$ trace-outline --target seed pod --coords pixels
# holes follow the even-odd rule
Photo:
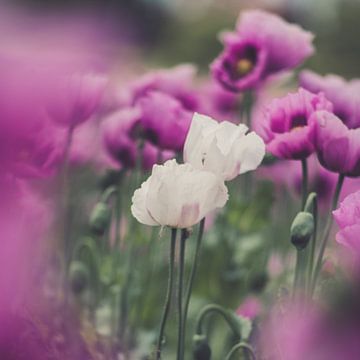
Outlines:
[[[291,243],[295,246],[297,250],[301,250],[305,248],[309,242],[310,239],[314,231],[314,219],[312,214],[308,212],[299,212],[296,216],[291,226]]]
[[[195,360],[210,360],[211,358],[211,350],[206,337],[205,335],[200,335],[196,334],[193,338],[194,347],[193,351],[193,355]]]
[[[89,273],[87,268],[82,262],[78,261],[73,261],[70,265],[69,275],[70,281],[70,285],[72,290],[75,295],[79,295],[88,287],[89,281]]]
[[[111,218],[111,212],[109,208],[106,203],[102,202],[98,202],[100,203],[97,203],[92,212],[90,218],[90,225],[91,229],[96,235],[100,236],[104,234],[106,230],[109,225]]]

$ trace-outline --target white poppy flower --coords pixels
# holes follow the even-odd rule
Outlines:
[[[223,207],[228,199],[228,194],[227,189],[222,180],[218,178],[215,174],[206,171],[194,169],[190,164],[177,164],[176,160],[169,160],[163,165],[154,165],[151,176],[135,192],[133,196],[131,210],[134,217],[140,222],[147,225],[154,226],[158,225],[176,228],[186,228],[192,226],[197,223],[210,212],[217,208]]]
[[[216,174],[226,181],[234,179],[238,175],[256,169],[260,164],[265,154],[265,145],[262,139],[254,132],[247,133],[248,127],[242,124],[236,125],[226,121],[220,123],[207,116],[195,113],[192,120],[191,126],[186,139],[184,147],[184,161],[190,164],[197,169],[209,171]]]

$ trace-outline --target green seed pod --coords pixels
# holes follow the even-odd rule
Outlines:
[[[312,214],[308,212],[299,212],[296,216],[291,226],[291,243],[295,246],[297,250],[301,250],[305,248],[309,242],[310,239],[314,231],[314,219]]]
[[[211,350],[206,337],[207,336],[203,335],[195,334],[193,338],[194,347],[193,351],[193,355],[195,360],[210,360],[211,358]]]
[[[88,287],[89,281],[89,273],[87,268],[82,262],[78,261],[73,261],[70,265],[69,275],[70,281],[70,285],[72,290],[75,295],[79,295],[83,293],[86,288]]]
[[[98,203],[97,203],[92,212],[90,218],[90,226],[93,233],[99,236],[103,235],[109,225],[111,218],[111,211],[107,205],[106,203],[100,202]]]

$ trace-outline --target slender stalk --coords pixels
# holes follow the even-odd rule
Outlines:
[[[134,266],[135,254],[135,249],[131,243],[129,252],[131,252],[127,258],[125,273],[125,281],[123,286],[121,290],[120,301],[120,315],[119,324],[120,322],[119,331],[119,336],[120,340],[123,340],[125,344],[126,342],[124,338],[126,336],[125,332],[128,313],[128,294],[130,286],[132,279],[132,266]]]
[[[218,305],[212,304],[205,306],[200,313],[197,320],[196,330],[196,334],[200,335],[204,333],[203,324],[205,318],[208,314],[212,313],[216,313],[220,315],[225,320],[236,337],[239,341],[241,338],[241,334],[238,325],[232,317],[225,309]]]
[[[69,267],[71,259],[71,243],[70,239],[71,233],[71,223],[73,210],[72,207],[72,201],[70,197],[70,188],[69,169],[70,151],[73,135],[74,128],[72,125],[68,130],[66,141],[65,148],[64,160],[62,168],[62,210],[61,208],[62,216],[62,250],[64,255],[63,262],[63,281],[64,297],[65,305],[68,306],[69,296],[69,288],[67,282],[69,274]]]
[[[305,159],[301,159],[302,175],[302,211],[305,207],[307,198],[308,188],[308,171],[307,160]]]
[[[179,269],[178,292],[178,314],[179,318],[178,329],[178,341],[177,356],[177,360],[184,360],[184,339],[183,334],[184,336],[183,302],[183,294],[184,276],[185,254],[185,247],[188,234],[186,229],[182,229],[181,234],[180,248],[179,261]]]
[[[239,350],[241,349],[246,350],[246,352],[248,355],[249,353],[252,360],[256,360],[256,358],[255,353],[253,349],[249,344],[243,342],[239,342],[241,343],[236,344],[230,351],[226,357],[225,360],[231,360],[232,356]]]
[[[312,285],[311,290],[311,294],[314,291],[322,265],[323,257],[328,240],[333,220],[332,211],[336,209],[341,191],[342,187],[345,177],[343,174],[339,174],[338,180],[336,186],[333,197],[331,209],[329,214],[325,228],[324,233],[320,247],[319,253],[317,258],[316,263],[314,270]]]
[[[156,360],[161,359],[162,341],[163,343],[164,332],[169,312],[171,304],[171,300],[173,288],[174,268],[175,258],[175,254],[176,238],[177,230],[172,228],[171,233],[171,243],[170,247],[169,266],[169,273],[167,291],[166,295],[164,308],[160,325],[160,329],[159,334],[156,351]]]
[[[183,332],[184,340],[186,337],[186,326],[188,310],[194,281],[195,275],[197,270],[200,251],[202,239],[204,231],[205,222],[205,218],[203,218],[200,223],[199,228],[194,257],[192,266],[190,274],[188,286],[185,295],[184,313],[183,318]]]
[[[121,206],[122,208],[121,199],[121,187],[122,183],[120,179],[117,185],[117,188],[115,200],[115,254],[117,253],[119,245],[120,245],[121,241],[120,231],[122,230],[120,229],[121,223]]]
[[[307,278],[310,295],[311,295],[311,284],[314,268],[315,253],[317,240],[318,218],[318,209],[317,194],[315,193],[311,193],[308,198],[304,210],[307,211],[312,212],[314,220],[314,232],[311,240],[311,244],[308,265],[308,271]]]
[[[293,299],[295,298],[298,287],[299,289],[299,285],[301,274],[301,255],[300,250],[297,250],[296,253],[296,261],[294,278],[293,289]]]
[[[297,250],[296,253],[296,261],[294,278],[293,289],[293,298],[295,298],[297,290],[301,287],[303,286],[303,276],[302,272],[303,258],[304,257],[303,250]],[[307,160],[305,159],[301,159],[302,175],[302,203],[301,208],[303,211],[306,205],[306,204],[308,188],[308,171]]]

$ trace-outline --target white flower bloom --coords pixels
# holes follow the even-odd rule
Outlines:
[[[192,120],[191,126],[186,139],[184,147],[184,161],[191,164],[194,168],[213,172],[225,180],[232,180],[238,175],[257,168],[260,164],[265,154],[265,145],[262,139],[254,132],[247,133],[248,127],[242,124],[236,125],[226,121],[220,123],[207,116],[195,113]]]
[[[158,225],[179,228],[187,228],[197,223],[210,212],[217,208],[223,207],[228,199],[228,194],[227,189],[223,181],[214,174],[210,172],[195,169],[189,164],[177,164],[176,160],[169,160],[163,165],[154,165],[151,176],[135,192],[133,196],[131,210],[134,217],[140,222],[147,225],[154,226]]]

